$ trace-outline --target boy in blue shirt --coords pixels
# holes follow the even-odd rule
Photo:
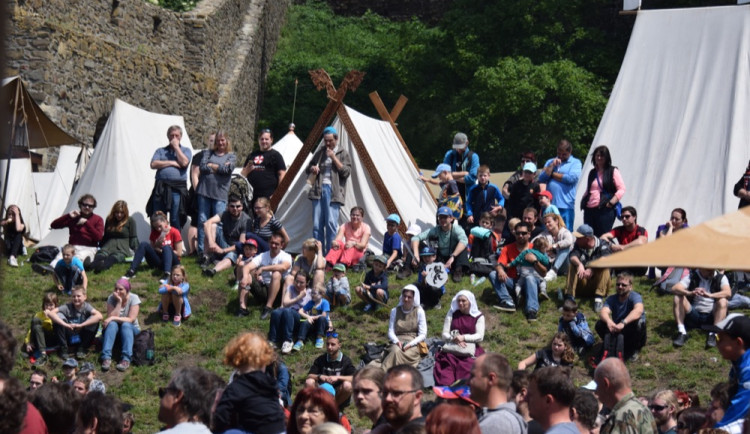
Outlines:
[[[568,337],[575,351],[580,354],[587,349],[592,347],[595,342],[595,338],[583,313],[578,311],[578,306],[575,300],[571,299],[566,299],[563,304],[562,309],[562,314],[558,322],[558,332],[564,332]]]
[[[400,223],[400,219],[399,215],[394,213],[389,215],[386,219],[387,231],[384,235],[383,246],[383,254],[387,259],[386,266],[386,270],[393,270],[396,266],[401,265],[402,247],[402,242],[400,234],[398,232],[398,227]]]
[[[503,208],[505,200],[499,188],[490,182],[490,168],[486,165],[480,165],[477,172],[478,175],[477,184],[473,185],[468,189],[465,207],[466,209],[467,223],[473,226],[477,223],[478,218],[474,216],[480,216],[487,211],[493,217],[498,215]]]
[[[72,287],[76,285],[80,285],[87,289],[87,276],[84,269],[84,265],[80,259],[75,256],[75,246],[67,243],[62,249],[62,260],[58,261],[55,266],[53,276],[54,282],[58,289],[70,296]]]
[[[323,338],[327,329],[332,329],[332,325],[329,318],[330,306],[329,302],[323,297],[324,288],[317,287],[312,290],[311,295],[312,299],[299,310],[301,321],[298,334],[298,339],[292,349],[295,351],[300,351],[304,345],[304,341],[311,330],[315,330],[316,336],[315,347],[319,349],[323,348],[324,344]]]
[[[372,269],[365,276],[362,285],[355,287],[355,292],[359,298],[366,302],[364,310],[366,312],[377,308],[379,304],[386,305],[389,299],[388,286],[388,278],[385,269],[387,261],[385,255],[379,255],[373,260]]]

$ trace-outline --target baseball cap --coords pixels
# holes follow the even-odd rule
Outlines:
[[[66,359],[62,366],[64,367],[68,367],[77,368],[78,366],[78,361],[73,358],[69,358],[67,359]]]
[[[329,126],[324,129],[322,134],[324,135],[331,134],[335,136],[339,135],[338,134],[337,131],[334,127],[330,126]]]
[[[726,333],[733,338],[742,338],[743,342],[746,347],[750,345],[750,318],[742,314],[736,313],[727,315],[727,316],[724,320],[714,325],[705,325],[701,328],[705,330],[716,333]]]
[[[553,199],[553,196],[551,192],[547,190],[534,194],[537,198],[543,196],[544,196],[551,200]]]
[[[444,399],[462,399],[478,407],[480,406],[478,403],[471,399],[470,386],[463,380],[462,380],[450,386],[433,386],[433,390],[436,395],[437,396]]]
[[[453,141],[453,149],[462,149],[466,147],[468,140],[468,139],[465,133],[459,132],[455,134]]]
[[[334,397],[336,396],[336,392],[334,387],[331,384],[327,383],[323,383],[318,387],[328,392]]]
[[[335,265],[334,265],[332,269],[334,271],[346,272],[346,267],[343,263],[339,263]]]
[[[436,254],[435,250],[430,247],[425,247],[421,250],[420,255],[421,256],[427,256],[436,255]]]
[[[437,178],[442,172],[451,172],[451,166],[447,164],[443,163],[442,163],[437,166],[437,167],[435,171],[432,175],[431,177],[433,178]]]
[[[397,225],[401,223],[401,220],[399,215],[394,213],[392,214],[391,214],[386,217],[386,221],[391,221],[396,223]]]
[[[412,226],[409,226],[406,232],[406,234],[410,235],[415,236],[421,233],[422,232],[420,227],[418,225],[414,224],[410,225]]]
[[[585,237],[594,237],[594,232],[590,225],[585,224],[581,224],[573,234],[574,236],[578,238]]]
[[[449,207],[445,206],[441,206],[443,207],[438,208],[437,213],[438,216],[453,216],[453,212],[452,211]]]
[[[258,246],[257,241],[251,238],[248,238],[244,243],[244,245],[251,245],[256,247],[257,248]]]
[[[533,173],[536,172],[537,168],[537,166],[532,162],[529,162],[525,163],[522,170],[524,171],[528,171]]]
[[[95,371],[95,368],[92,362],[83,362],[80,368],[79,373],[84,374],[86,374],[90,372]]]
[[[374,261],[377,261],[383,263],[383,264],[387,264],[387,259],[385,255],[377,255],[374,259]]]

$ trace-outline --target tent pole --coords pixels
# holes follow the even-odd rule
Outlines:
[[[15,130],[17,118],[18,106],[21,85],[20,76],[16,81],[15,100],[13,116],[13,121],[11,127],[11,132],[7,152],[8,152],[5,179],[4,181],[3,192],[0,210],[5,211],[6,200],[8,187],[10,168],[11,168],[12,152],[12,148],[15,137]],[[21,108],[24,113],[23,106],[23,101],[21,101]]]

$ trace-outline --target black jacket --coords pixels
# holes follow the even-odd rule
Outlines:
[[[254,371],[249,373],[235,376],[233,381],[225,388],[214,414],[214,432],[223,432],[232,428],[237,428],[257,434],[277,434],[285,431],[285,417],[279,401],[279,393],[274,380],[264,372]]]

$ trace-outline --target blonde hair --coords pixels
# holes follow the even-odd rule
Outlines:
[[[82,295],[87,295],[87,288],[82,285],[74,285],[71,290],[71,294],[75,291],[80,291],[84,294]]]
[[[218,141],[219,137],[224,137],[226,141],[227,145],[226,153],[231,153],[232,151],[232,145],[231,141],[225,131],[221,130],[218,130],[215,134],[214,142],[211,147],[211,151],[215,151],[216,147],[216,142]]]
[[[302,244],[303,251],[304,250],[313,251],[317,252],[317,240],[314,238],[310,238],[305,240]]]
[[[272,348],[265,338],[260,333],[254,332],[247,332],[239,335],[232,339],[227,345],[224,350],[224,363],[238,369],[243,367],[250,366],[260,369],[263,369],[274,360],[275,354]]]
[[[171,282],[172,284],[171,275],[176,269],[180,270],[183,276],[183,282],[188,282],[188,279],[185,267],[181,264],[177,264],[172,267],[170,274],[170,284]]]
[[[545,236],[540,236],[536,238],[535,238],[533,242],[533,245],[534,249],[538,250],[544,253],[546,252],[550,245],[549,241],[548,240]]]

